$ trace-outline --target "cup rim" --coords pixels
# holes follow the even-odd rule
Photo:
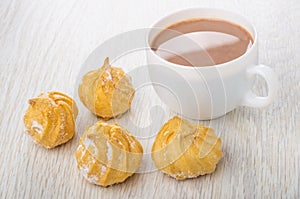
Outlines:
[[[225,65],[230,65],[235,62],[237,62],[246,57],[252,52],[254,48],[257,44],[257,31],[255,27],[244,15],[228,10],[219,8],[201,7],[191,7],[189,8],[181,9],[165,15],[159,19],[154,22],[150,27],[150,31],[148,31],[147,36],[147,45],[151,52],[150,53],[152,54],[165,64],[171,65],[178,68],[191,69],[196,70],[194,69],[208,70],[214,68],[219,68],[227,66]],[[237,16],[250,25],[253,30],[254,35],[250,34],[254,37],[253,42],[253,44],[245,53],[238,57],[234,59],[224,63],[209,66],[193,67],[189,67],[182,65],[173,63],[166,60],[161,57],[154,52],[151,48],[151,42],[149,38],[150,37],[150,33],[153,28],[157,28],[156,25],[163,20],[170,16],[175,15],[181,12],[187,12],[192,10],[200,10],[198,11],[205,10],[209,10],[213,11],[229,13]],[[244,28],[248,31],[243,25],[235,23],[239,25]]]

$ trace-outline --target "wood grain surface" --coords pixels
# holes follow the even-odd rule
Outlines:
[[[0,90],[0,121],[1,125],[0,142],[0,198],[174,198],[300,198],[300,192],[300,68],[300,46],[300,1],[258,0],[249,1],[235,0],[194,0],[180,1],[164,0],[143,1],[91,0],[0,0]],[[118,121],[139,138],[143,144],[146,154],[139,173],[131,177],[124,183],[106,188],[89,184],[80,174],[77,169],[74,154],[79,139],[87,125],[93,124],[97,119],[75,98],[79,108],[75,137],[66,144],[51,150],[45,149],[33,143],[30,137],[25,134],[22,120],[29,99],[43,92],[53,90],[61,91],[75,97],[77,90],[76,85],[83,62],[94,49],[112,36],[135,29],[148,27],[162,16],[177,10],[194,6],[225,8],[247,16],[256,26],[259,36],[260,62],[271,66],[279,76],[280,86],[275,102],[266,109],[259,109],[240,107],[221,118],[203,123],[212,126],[223,141],[224,156],[213,174],[186,181],[177,181],[155,170],[149,155],[152,142],[159,128],[173,113],[161,103],[149,84],[138,89],[131,110],[124,115],[110,122]],[[134,53],[115,63],[127,70],[135,64],[145,63],[145,55]],[[267,89],[259,80],[255,87],[256,93],[265,94]]]

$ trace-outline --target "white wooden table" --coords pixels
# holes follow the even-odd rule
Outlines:
[[[260,1],[224,0],[151,1],[57,0],[0,0],[0,87],[1,91],[0,102],[0,121],[1,125],[0,142],[0,198],[166,198],[254,198],[300,198],[300,191],[300,78],[300,0],[285,1],[271,0]],[[76,89],[75,85],[82,64],[93,49],[112,36],[135,29],[148,27],[157,19],[176,10],[194,6],[217,7],[229,9],[245,15],[256,25],[259,35],[260,62],[270,65],[279,75],[280,87],[277,98],[273,105],[263,110],[241,107],[216,120],[202,123],[213,126],[223,141],[224,156],[219,164],[215,173],[190,180],[179,182],[153,169],[149,156],[152,141],[159,128],[172,114],[159,100],[149,85],[137,90],[131,110],[119,119],[115,119],[141,139],[148,154],[143,162],[141,173],[133,176],[124,183],[106,188],[89,184],[80,174],[77,169],[74,154],[78,141],[86,126],[98,120],[76,99],[80,109],[74,139],[62,146],[49,151],[38,146],[24,133],[22,119],[27,106],[27,100],[45,91],[56,90],[75,96]],[[140,64],[144,62],[144,56],[133,53],[123,60],[118,60],[118,65],[128,70],[132,63]],[[266,94],[266,87],[256,86],[257,93]]]

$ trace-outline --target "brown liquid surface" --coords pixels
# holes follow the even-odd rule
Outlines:
[[[210,19],[200,18],[198,19],[191,19],[179,22],[172,25],[163,30],[156,36],[151,44],[152,49],[161,57],[170,62],[181,65],[190,66],[210,66],[227,62],[237,58],[244,54],[251,46],[253,42],[253,38],[251,37],[250,33],[240,26],[227,21],[216,19]]]

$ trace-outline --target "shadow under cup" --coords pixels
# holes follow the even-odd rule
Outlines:
[[[216,118],[221,116],[239,106],[244,105],[245,97],[251,90],[254,80],[254,75],[247,72],[247,69],[258,64],[257,36],[254,27],[243,17],[237,14],[224,10],[204,8],[194,8],[192,9],[183,10],[167,16],[163,18],[153,25],[148,35],[147,42],[151,50],[147,52],[148,69],[151,81],[156,92],[162,101],[174,111],[188,118],[204,120]],[[181,37],[177,42],[169,43],[167,48],[158,53],[156,52],[160,45],[153,46],[153,42],[159,34],[172,24],[189,19],[194,19],[197,18],[207,18],[227,21],[242,27],[249,33],[253,39],[245,52],[236,58],[220,64],[215,64],[213,60],[207,52],[198,56],[208,64],[204,67],[189,67],[188,64],[176,64],[163,57],[169,54],[180,54],[187,49],[199,48],[199,43],[192,39],[172,30],[168,32],[169,38],[174,39]],[[189,56],[184,58],[189,61]],[[194,62],[191,59],[190,63]]]

